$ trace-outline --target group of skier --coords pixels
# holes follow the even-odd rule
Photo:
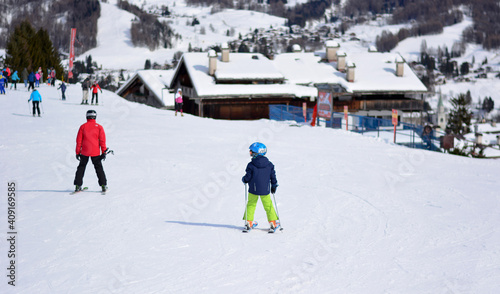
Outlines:
[[[89,88],[92,92],[91,105],[93,105],[94,103],[94,97],[95,99],[95,103],[97,106],[98,104],[98,92],[99,90],[102,94],[102,90],[96,80],[91,85],[90,79],[88,78],[83,81],[81,85],[82,89],[82,100],[81,104],[88,104]]]
[[[273,233],[281,227],[279,217],[273,205],[273,201],[270,195],[276,193],[278,183],[274,165],[266,156],[267,148],[263,143],[255,142],[249,146],[249,152],[251,159],[246,168],[242,181],[245,185],[246,204],[243,219],[245,222],[243,232],[248,232],[259,224],[254,220],[254,216],[258,200],[260,199],[266,212],[268,222],[270,227],[268,232]],[[81,125],[78,131],[76,141],[76,157],[79,162],[74,181],[75,189],[74,193],[78,193],[84,189],[83,184],[83,178],[88,161],[91,160],[94,166],[98,179],[98,183],[101,188],[103,193],[107,191],[107,180],[103,169],[102,162],[106,158],[106,154],[110,152],[106,145],[106,139],[105,132],[102,126],[96,122],[97,114],[95,110],[88,110],[86,114],[87,122]],[[247,184],[248,186],[248,197],[247,194]]]
[[[245,221],[243,232],[248,232],[259,224],[254,220],[254,216],[258,200],[260,199],[265,210],[269,224],[269,233],[274,233],[280,226],[279,217],[274,207],[270,194],[274,195],[278,186],[274,165],[266,156],[267,148],[263,143],[255,142],[249,148],[251,159],[246,168],[242,181],[245,185],[246,195],[246,205],[243,220]],[[74,194],[84,190],[83,183],[83,179],[86,167],[89,161],[93,163],[98,179],[98,183],[103,193],[107,191],[107,181],[102,162],[110,151],[106,144],[106,137],[104,129],[101,125],[96,122],[97,114],[95,110],[88,110],[86,114],[87,122],[81,125],[78,131],[76,139],[76,158],[79,162],[74,181],[75,189]],[[92,105],[96,99],[96,105],[98,105],[98,100],[97,91],[102,91],[96,81],[90,86],[90,80],[86,79],[82,84],[83,95],[82,104],[88,104],[88,93],[89,87],[92,91]],[[33,101],[33,117],[37,112],[40,117],[40,110],[39,105],[42,101],[42,97],[34,86],[33,90],[28,101]],[[179,88],[175,96],[176,105],[175,116],[179,110],[183,116],[182,107],[182,92]],[[63,81],[59,88],[63,92],[62,99],[65,100],[65,94],[66,86]]]
[[[17,90],[17,83],[18,83],[20,79],[17,71],[12,72],[10,68],[9,67],[5,67],[1,72],[0,70],[0,94],[6,94],[5,90],[8,86],[9,82],[10,79],[11,84],[10,89],[15,88],[13,89]]]
[[[41,67],[36,71],[28,71],[28,69],[24,68],[20,75],[17,70],[12,71],[7,65],[0,73],[0,94],[6,94],[5,90],[10,82],[10,89],[17,90],[17,84],[23,79],[26,88],[27,87],[29,91],[35,88],[40,86],[40,83],[43,83],[43,72]],[[54,68],[50,68],[52,69],[48,69],[48,81],[50,85],[55,86],[56,72]]]

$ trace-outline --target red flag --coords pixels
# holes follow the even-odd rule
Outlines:
[[[68,78],[73,78],[72,70],[73,68],[73,62],[75,58],[74,45],[75,40],[76,36],[76,28],[72,28],[71,30],[70,47],[69,61]]]
[[[317,114],[317,104],[316,104],[313,111],[312,121],[311,122],[311,126],[315,126],[316,122]]]

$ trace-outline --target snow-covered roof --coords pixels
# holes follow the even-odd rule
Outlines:
[[[260,53],[230,53],[229,62],[222,62],[219,57],[217,61],[217,69],[215,72],[215,77],[218,81],[227,80],[283,80],[284,76],[279,72],[270,60]],[[207,64],[208,60],[205,61]]]
[[[350,54],[346,53],[346,64],[355,65],[355,77],[354,82],[347,82],[345,73],[337,71],[336,66],[336,62],[327,63],[321,61],[325,54],[309,53],[284,53],[275,56],[274,63],[279,70],[283,73],[287,81],[293,84],[310,85],[327,83],[332,84],[339,84],[344,87],[347,91],[352,93],[383,92],[425,92],[428,90],[405,62],[404,67],[404,73],[402,77],[396,76],[396,60],[402,61],[400,54],[372,52],[359,52]],[[339,51],[340,55],[344,51]]]
[[[354,92],[427,92],[427,88],[414,73],[408,64],[404,63],[404,72],[402,77],[396,76],[396,60],[401,57],[399,54],[374,52],[348,53],[346,58],[348,62],[352,62],[356,65],[354,82],[348,84],[347,91]]]
[[[172,78],[174,74],[174,70],[139,70],[116,91],[117,95],[121,95],[125,89],[129,87],[132,82],[138,78],[140,78],[144,85],[153,93],[156,98],[162,105],[167,106],[173,106],[173,94],[169,93],[170,92],[163,90],[169,87]]]
[[[314,97],[318,94],[316,88],[297,85],[283,84],[221,84],[216,83],[215,78],[208,74],[208,58],[207,53],[184,53],[175,72],[184,64],[190,76],[198,97],[211,98],[226,98],[242,96],[248,97],[259,96],[279,96],[302,97]],[[225,79],[244,80],[284,79],[284,77],[271,61],[261,54],[255,53],[230,53],[229,62],[222,62],[217,58],[217,64],[216,77]],[[257,60],[251,57],[258,56]],[[175,85],[170,84],[171,88]]]
[[[318,56],[313,53],[283,53],[275,56],[273,62],[278,69],[283,73],[288,83],[314,86],[314,84],[323,83],[347,83],[342,73],[337,71],[332,64],[319,62],[321,61],[321,56]]]
[[[198,97],[205,98],[225,98],[243,96],[276,96],[317,97],[317,84],[339,84],[350,93],[378,93],[382,92],[401,93],[420,93],[427,92],[427,88],[418,78],[407,64],[403,64],[404,68],[403,76],[396,76],[396,60],[402,60],[401,55],[390,53],[368,52],[346,53],[346,63],[355,67],[354,82],[347,82],[346,73],[337,71],[335,62],[327,63],[322,61],[323,54],[299,52],[295,53],[285,53],[276,55],[274,60],[270,60],[261,54],[257,53],[230,53],[228,62],[224,62],[218,57],[214,76],[209,75],[209,58],[207,53],[185,53],[182,57],[176,70],[176,75],[182,65],[184,65],[189,74]],[[232,80],[238,81],[245,80],[252,81],[275,80],[281,80],[285,83],[267,84],[227,84],[219,82]],[[175,86],[172,81],[170,88]]]

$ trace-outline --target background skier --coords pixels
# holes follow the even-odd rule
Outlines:
[[[75,189],[75,193],[82,190],[83,179],[86,167],[90,157],[94,167],[98,178],[98,182],[102,189],[102,192],[106,192],[107,188],[107,181],[102,164],[102,160],[105,160],[107,148],[106,147],[106,138],[104,130],[102,126],[96,123],[96,110],[89,110],[86,114],[87,122],[80,126],[76,140],[76,157],[80,162],[77,168],[74,181]]]
[[[89,82],[88,78],[84,80],[81,85],[82,89],[82,100],[81,104],[88,104],[88,97],[89,85],[90,87]]]
[[[12,81],[10,88],[14,87],[15,90],[17,90],[17,83],[18,83],[20,79],[18,75],[18,72],[16,71],[15,70],[11,77],[11,81]]]
[[[42,101],[42,98],[40,94],[35,87],[32,92],[28,101],[28,104],[31,100],[32,101],[33,107],[33,116],[35,116],[35,110],[37,111],[38,115],[39,116],[40,116],[40,112],[39,103],[43,102]]]
[[[52,67],[50,74],[50,82],[51,86],[55,87],[56,73],[55,69],[53,68]]]
[[[28,76],[28,83],[29,81],[28,91],[35,88],[36,76],[34,72],[32,70]]]
[[[58,88],[56,89],[61,89],[62,96],[62,100],[66,100],[65,92],[67,87],[65,83],[64,82],[63,80],[62,82]]]
[[[3,73],[0,73],[0,94],[6,94],[5,89],[6,82],[6,78],[1,74]]]
[[[266,212],[267,218],[270,225],[270,232],[273,232],[280,226],[278,218],[274,208],[272,200],[270,196],[270,192],[274,194],[278,186],[274,166],[265,155],[267,152],[267,148],[263,143],[255,142],[249,148],[250,155],[252,158],[251,162],[247,165],[245,174],[242,179],[243,183],[248,183],[248,199],[244,217],[246,229],[248,230],[256,226],[254,222],[254,214],[259,197],[261,200],[264,208]]]
[[[94,102],[94,98],[95,96],[96,105],[98,105],[98,91],[100,90],[102,94],[102,90],[98,84],[97,81],[94,81],[93,85],[91,87],[92,93],[92,97],[91,104],[95,103]]]
[[[22,78],[24,82],[26,88],[28,85],[28,76],[29,74],[27,69],[25,68],[24,68],[21,75],[22,75]]]
[[[183,116],[183,108],[182,110],[183,104],[182,91],[179,87],[174,97],[175,103],[175,116],[179,110],[181,112],[181,116]]]

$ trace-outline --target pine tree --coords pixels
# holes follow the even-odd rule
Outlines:
[[[11,34],[7,43],[6,50],[6,58],[5,63],[9,65],[12,68],[20,71],[26,68],[30,70],[34,70],[34,67],[32,63],[32,52],[31,41],[34,37],[35,31],[28,20],[22,22],[19,26],[15,28],[13,33]]]
[[[465,94],[461,94],[456,98],[452,98],[450,101],[453,107],[452,111],[450,112],[449,117],[448,123],[446,129],[449,133],[450,132],[455,135],[462,136],[470,132],[470,127],[471,123],[472,113],[469,108],[470,108],[470,102],[466,101],[468,100]]]
[[[25,20],[20,25],[15,28],[13,32],[9,37],[6,50],[6,63],[13,69],[21,71],[25,68],[29,70],[35,70],[41,67],[45,71],[49,68],[54,68],[57,73],[63,73],[63,68],[59,56],[50,39],[47,30],[41,29],[36,32],[29,21]]]

